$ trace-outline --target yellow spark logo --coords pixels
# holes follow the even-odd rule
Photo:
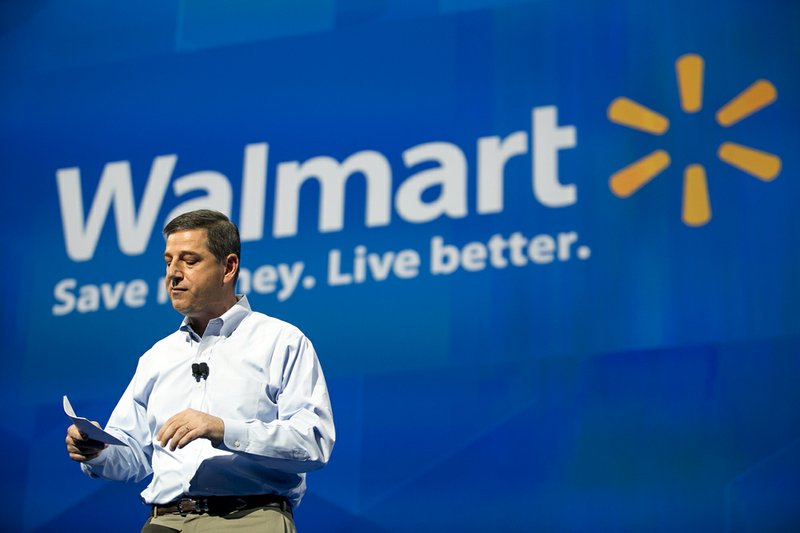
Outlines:
[[[609,184],[611,191],[620,198],[629,197],[667,168],[671,162],[669,153],[660,148],[643,157],[612,175]],[[773,84],[766,80],[757,80],[716,112],[716,122],[723,127],[730,127],[774,102],[777,98],[777,92]],[[772,154],[731,142],[723,142],[716,153],[720,160],[766,182],[773,180],[781,170],[781,159]],[[712,218],[705,168],[698,164],[690,164],[684,170],[682,220],[687,226],[703,226]],[[662,135],[668,131],[670,124],[666,117],[628,98],[618,97],[608,106],[607,115],[612,122],[655,135]],[[682,110],[687,113],[696,113],[702,109],[704,64],[703,58],[696,54],[686,54],[676,60],[676,73]]]

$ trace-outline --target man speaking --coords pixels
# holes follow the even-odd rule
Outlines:
[[[239,230],[224,214],[202,209],[180,215],[165,226],[166,288],[174,308],[185,317],[178,330],[155,344],[140,359],[134,375],[104,429],[128,446],[109,446],[86,438],[73,424],[67,431],[66,443],[69,454],[89,476],[115,480],[140,480],[153,473],[152,481],[140,495],[153,510],[142,531],[220,531],[224,530],[295,531],[292,512],[306,492],[305,473],[326,465],[334,445],[335,431],[326,383],[315,350],[308,339],[293,325],[251,310],[246,297],[234,294],[240,259]]]

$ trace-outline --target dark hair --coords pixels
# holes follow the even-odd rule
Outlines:
[[[175,232],[198,229],[207,229],[207,246],[216,259],[223,263],[229,254],[234,254],[241,259],[239,230],[235,224],[224,214],[220,212],[206,209],[201,209],[181,214],[170,221],[163,230],[163,234],[167,237]],[[234,278],[235,283],[239,273],[237,268]]]

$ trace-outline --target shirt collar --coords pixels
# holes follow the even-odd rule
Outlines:
[[[204,335],[228,336],[233,333],[245,317],[249,315],[252,311],[246,295],[236,295],[238,301],[221,316],[210,320],[206,328]],[[185,332],[196,339],[200,337],[191,327],[189,317],[184,317],[179,330]]]

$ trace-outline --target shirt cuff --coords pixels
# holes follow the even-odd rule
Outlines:
[[[223,418],[224,430],[223,443],[230,451],[246,451],[249,440],[247,423],[243,421],[227,419]]]
[[[87,475],[92,478],[99,478],[99,476],[93,472],[92,464],[99,464],[98,458],[95,458],[88,461],[80,463],[80,467],[83,472]]]

